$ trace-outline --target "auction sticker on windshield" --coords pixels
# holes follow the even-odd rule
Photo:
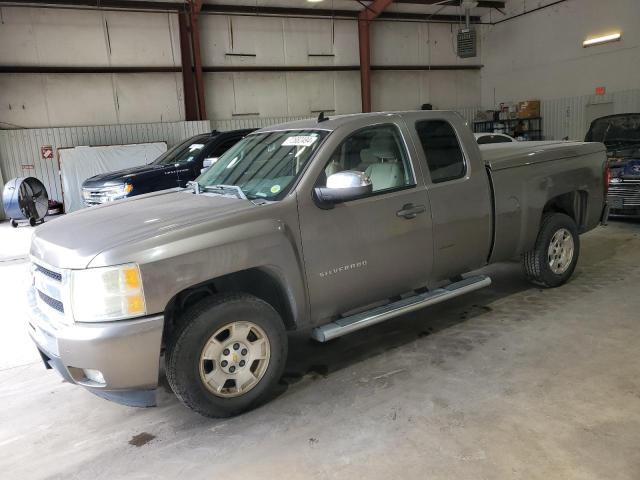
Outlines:
[[[300,136],[295,136],[289,137],[280,145],[285,146],[301,146],[308,147],[312,145],[317,141],[318,137],[309,135],[302,135]]]

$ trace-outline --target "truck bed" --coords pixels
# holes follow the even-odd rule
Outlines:
[[[567,159],[604,151],[604,147],[601,143],[589,142],[547,141],[527,141],[514,143],[501,143],[480,145],[480,149],[484,162],[493,171],[556,160]]]
[[[543,213],[551,200],[556,211],[578,210],[577,219],[578,227],[581,233],[588,231],[599,224],[604,200],[604,174],[606,163],[606,152],[603,144],[590,142],[539,141],[481,145],[480,149],[492,186],[494,213],[493,247],[488,261],[493,262],[515,259],[533,247]]]

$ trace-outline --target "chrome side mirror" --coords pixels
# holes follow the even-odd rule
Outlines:
[[[364,172],[356,171],[342,171],[331,175],[327,178],[326,187],[316,187],[314,191],[317,200],[323,207],[329,207],[337,203],[353,200],[369,195],[372,191],[373,187],[370,179]]]

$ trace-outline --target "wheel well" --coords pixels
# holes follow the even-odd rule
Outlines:
[[[171,332],[185,310],[206,297],[225,292],[241,292],[251,294],[267,302],[279,313],[287,330],[292,330],[296,328],[296,324],[291,306],[286,290],[273,274],[259,268],[255,268],[237,272],[213,279],[188,288],[180,292],[171,299],[165,310],[165,328],[164,336]]]
[[[569,216],[575,221],[579,231],[582,232],[584,228],[587,209],[588,193],[584,191],[573,191],[554,197],[547,201],[543,209],[543,214],[549,212],[556,212],[563,213]]]

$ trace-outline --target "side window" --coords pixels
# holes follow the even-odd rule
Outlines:
[[[339,172],[347,170],[364,172],[368,175],[372,182],[374,192],[399,188],[414,184],[413,176],[408,157],[398,129],[393,125],[382,125],[362,129],[349,136],[335,151],[326,165],[323,178],[319,179],[318,185],[326,185],[326,177]]]
[[[242,138],[235,138],[224,141],[223,143],[219,144],[215,147],[207,154],[207,158],[212,157],[219,157],[238,142]]]
[[[463,154],[453,127],[447,122],[443,120],[427,120],[417,122],[415,126],[423,148],[433,183],[438,183],[463,177],[466,172],[466,168]]]
[[[510,143],[513,141],[507,137],[495,135],[485,135],[487,136],[482,136],[478,138],[477,143],[480,145],[484,144],[505,143]]]

